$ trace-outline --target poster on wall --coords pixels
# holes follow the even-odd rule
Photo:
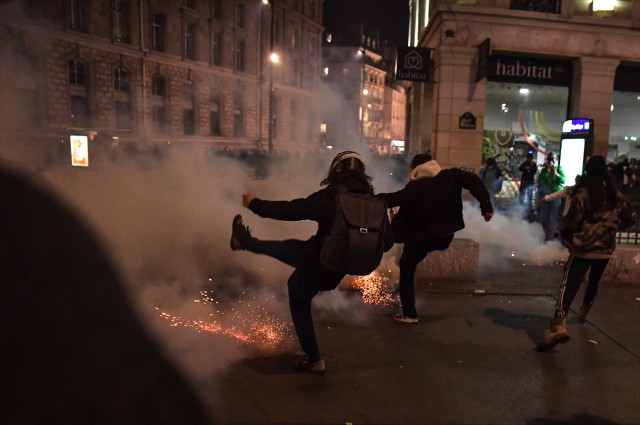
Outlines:
[[[71,135],[70,138],[71,158],[71,162],[73,166],[81,166],[88,167],[89,163],[88,152],[88,137],[84,135]]]

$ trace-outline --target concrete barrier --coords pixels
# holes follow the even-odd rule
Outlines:
[[[611,283],[640,284],[640,246],[636,245],[624,245],[618,244],[601,280],[602,282]]]
[[[473,240],[461,238],[454,238],[449,248],[443,251],[436,251],[429,253],[423,261],[419,263],[416,272],[416,280],[421,279],[426,279],[446,281],[460,281],[475,282],[478,278],[479,252],[479,244]]]

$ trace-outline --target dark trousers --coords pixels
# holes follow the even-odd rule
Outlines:
[[[539,220],[544,230],[545,236],[545,241],[549,241],[553,240],[556,232],[560,226],[560,208],[562,201],[561,199],[557,199],[550,201],[540,201],[540,213]]]
[[[308,356],[311,361],[318,361],[320,357],[311,312],[311,306],[312,300],[319,291],[316,285],[312,283],[312,280],[305,276],[299,267],[308,242],[304,241],[291,239],[282,241],[264,241],[254,238],[243,241],[243,248],[251,252],[271,256],[295,268],[294,272],[289,276],[288,283],[289,307],[297,338],[303,350]]]
[[[403,248],[402,254],[399,261],[400,273],[399,290],[403,313],[403,315],[414,318],[418,317],[415,305],[415,294],[414,283],[415,273],[417,266],[426,256],[429,253],[436,250],[443,250],[449,247],[453,239],[454,235],[452,234],[444,237],[430,238],[421,240],[406,242]]]
[[[573,254],[570,254],[565,269],[556,306],[556,310],[555,317],[566,317],[583,279],[588,270],[589,274],[588,282],[583,301],[583,305],[590,306],[594,304],[600,280],[610,259],[589,259],[577,257]]]

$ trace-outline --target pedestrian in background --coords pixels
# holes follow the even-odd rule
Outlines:
[[[538,197],[541,198],[563,189],[565,181],[565,176],[561,166],[557,164],[557,162],[553,154],[548,154],[544,167],[540,173],[538,187]],[[545,242],[552,241],[560,226],[560,214],[559,212],[562,200],[558,198],[547,202],[539,202],[539,217],[538,219],[544,230],[544,238]]]
[[[490,200],[493,207],[497,208],[496,197],[502,190],[503,178],[502,171],[494,158],[492,156],[486,160],[485,166],[481,172],[481,177],[484,184],[490,195]]]
[[[303,358],[294,366],[297,371],[306,371],[318,375],[325,375],[325,364],[320,355],[313,324],[311,309],[312,299],[321,291],[328,291],[336,288],[346,274],[327,269],[321,264],[320,253],[322,245],[331,228],[336,208],[336,198],[339,185],[350,191],[359,191],[363,193],[373,193],[370,176],[365,173],[365,162],[360,155],[352,151],[346,151],[336,155],[332,162],[327,177],[320,183],[326,187],[306,197],[289,201],[270,201],[256,198],[249,192],[242,195],[242,204],[261,217],[288,221],[311,220],[318,222],[318,232],[306,241],[292,239],[277,241],[264,241],[253,237],[245,225],[240,215],[235,216],[232,224],[231,249],[236,250],[244,250],[273,257],[295,268],[287,282],[290,312],[298,340],[305,354]],[[393,245],[393,236],[388,225],[384,243],[384,251],[389,250]]]
[[[407,323],[418,323],[418,317],[415,305],[414,279],[417,266],[430,252],[437,250],[445,250],[452,242],[455,232],[464,228],[462,196],[462,190],[467,189],[479,201],[481,213],[487,222],[491,220],[493,211],[489,193],[478,175],[456,168],[442,170],[438,163],[426,152],[414,156],[410,165],[410,180],[403,189],[396,192],[379,194],[378,197],[386,201],[389,207],[400,206],[399,210],[392,220],[392,227],[396,243],[404,243],[403,250],[399,261],[400,273],[399,290],[403,313],[394,315],[395,320]]]
[[[533,197],[535,177],[537,173],[537,166],[533,159],[532,153],[528,153],[525,160],[519,167],[519,171],[521,172],[521,176],[519,198],[519,204],[524,207],[523,218],[531,219],[533,215]]]
[[[616,232],[632,226],[637,221],[637,215],[623,194],[615,188],[612,176],[608,173],[605,159],[598,155],[590,158],[585,165],[585,174],[577,181],[572,194],[569,208],[564,220],[564,226],[560,233],[562,244],[569,249],[569,257],[560,287],[554,316],[551,320],[551,328],[544,340],[537,345],[538,350],[543,351],[553,348],[559,343],[566,343],[570,338],[566,328],[566,317],[585,274],[589,272],[587,286],[578,316],[580,323],[585,321],[595,301],[600,280],[616,247]]]

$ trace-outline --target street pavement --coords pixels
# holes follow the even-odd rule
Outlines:
[[[418,282],[416,299],[420,316],[418,325],[392,321],[390,308],[372,309],[366,323],[352,323],[334,314],[323,313],[314,315],[319,344],[328,369],[324,377],[291,372],[296,353],[246,359],[234,365],[219,378],[215,399],[208,400],[220,424],[525,424],[640,424],[640,340],[637,335],[640,315],[640,285],[601,285],[599,297],[586,324],[580,324],[575,317],[583,289],[578,293],[568,323],[571,340],[549,352],[537,352],[534,345],[543,338],[554,310],[555,297],[562,271],[561,266],[524,266],[514,262],[508,270],[481,270],[478,282]]]

